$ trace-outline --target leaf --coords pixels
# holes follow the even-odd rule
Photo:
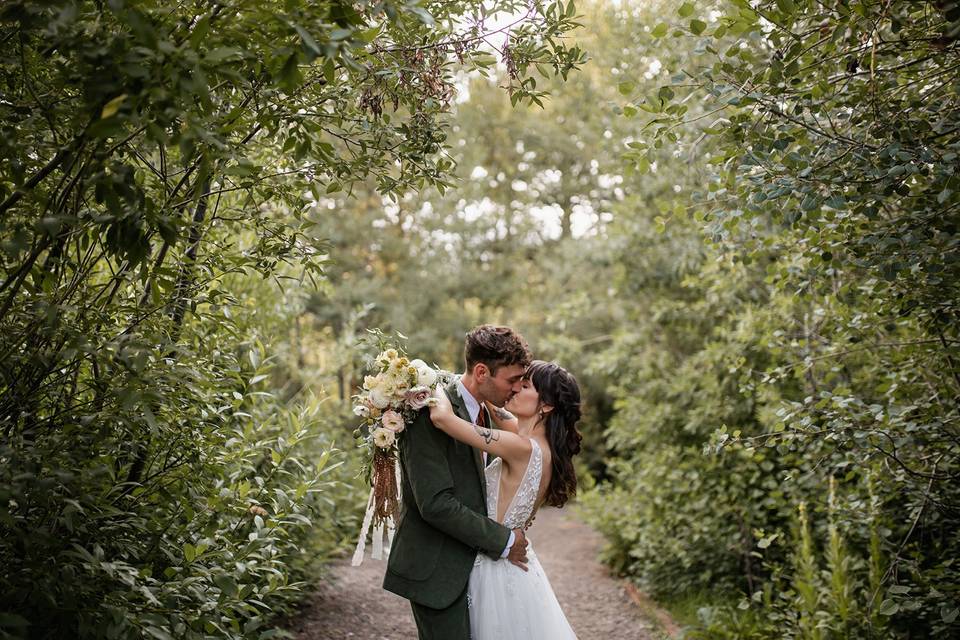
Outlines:
[[[690,20],[690,29],[695,35],[699,35],[703,33],[707,27],[706,23],[698,19]]]
[[[165,630],[158,627],[147,626],[143,629],[147,634],[159,640],[175,640],[173,636]]]
[[[226,596],[232,596],[237,593],[237,585],[233,577],[228,574],[221,574],[214,577],[214,582]]]
[[[214,49],[205,55],[204,58],[208,63],[217,64],[233,58],[239,58],[243,56],[243,50],[235,47],[220,47],[215,49]]]
[[[296,23],[292,25],[300,37],[303,44],[311,60],[322,55],[322,50],[316,41],[306,29]]]
[[[661,22],[652,30],[651,35],[655,38],[661,38],[668,34],[669,26],[665,23]]]
[[[618,84],[618,90],[621,95],[627,96],[633,93],[635,89],[634,83],[625,81]]]
[[[769,548],[773,541],[775,541],[779,536],[779,532],[770,536],[765,537],[760,539],[757,544],[758,548],[763,549]]]
[[[322,67],[324,78],[327,83],[331,85],[335,83],[335,65],[333,59],[327,58],[324,62]]]
[[[811,194],[807,194],[803,199],[800,206],[803,211],[811,211],[819,207],[819,199],[815,196]]]
[[[677,12],[680,17],[688,17],[693,14],[695,8],[693,4],[689,2],[684,2],[679,8]]]
[[[316,466],[318,471],[325,468],[330,458],[330,450],[325,450],[322,454]]]
[[[17,614],[6,612],[0,612],[0,628],[15,628],[24,629],[30,626],[30,622],[25,618]]]
[[[122,94],[107,102],[104,106],[101,112],[101,119],[106,119],[116,114],[121,106],[128,96],[128,94]]]
[[[409,7],[409,11],[419,18],[422,23],[427,26],[433,26],[435,22],[434,17],[426,10],[420,7]]]
[[[949,605],[943,605],[940,609],[940,614],[943,621],[947,624],[952,624],[957,618],[960,611],[955,605],[952,609]]]
[[[776,0],[776,4],[781,11],[786,14],[792,14],[796,11],[796,7],[793,0]]]
[[[362,42],[369,43],[373,42],[382,32],[382,25],[379,25],[360,31],[356,35],[357,39],[361,40]]]
[[[255,166],[245,161],[244,161],[239,164],[231,166],[224,170],[224,175],[243,177],[252,176],[258,172],[258,167]]]
[[[893,615],[899,611],[899,606],[896,601],[891,599],[887,599],[882,602],[879,611],[880,615],[889,616]]]

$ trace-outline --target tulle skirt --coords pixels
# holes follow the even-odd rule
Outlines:
[[[528,572],[504,560],[493,560],[482,554],[478,555],[469,579],[468,598],[472,640],[576,640],[576,636],[563,613],[540,563],[531,545],[528,549]]]

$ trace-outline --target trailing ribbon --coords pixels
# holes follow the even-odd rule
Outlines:
[[[370,494],[366,511],[363,519],[360,533],[353,557],[351,562],[352,566],[358,566],[362,564],[366,543],[366,537],[369,529],[373,514],[374,490],[371,488]]]
[[[392,513],[386,517],[380,517],[377,511],[377,502],[376,487],[372,487],[370,493],[359,536],[351,564],[355,567],[361,565],[365,554],[367,535],[376,516],[376,523],[373,527],[372,540],[372,549],[371,558],[379,560],[389,556],[389,552],[392,545],[396,528],[396,512]],[[397,499],[399,502],[400,472],[398,460],[393,459],[395,483],[397,489]]]

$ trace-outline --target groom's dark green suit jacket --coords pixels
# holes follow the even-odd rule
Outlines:
[[[418,604],[441,610],[451,605],[465,589],[477,552],[498,558],[506,546],[510,533],[509,529],[487,517],[483,465],[480,451],[453,439],[431,423],[428,409],[423,409],[400,437],[400,458],[402,474],[402,514],[390,552],[384,588]],[[471,421],[455,380],[445,388],[455,413],[463,419]]]

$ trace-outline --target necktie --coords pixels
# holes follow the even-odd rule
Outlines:
[[[482,428],[486,428],[486,413],[482,405],[478,413],[476,423],[477,427]],[[488,455],[486,451],[481,451],[481,456],[485,467],[487,463]]]

